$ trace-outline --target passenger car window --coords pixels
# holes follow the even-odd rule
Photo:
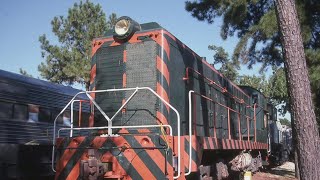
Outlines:
[[[0,118],[11,119],[13,116],[13,104],[9,102],[0,101],[0,110],[1,108],[0,114]]]
[[[28,107],[27,105],[19,104],[14,104],[14,111],[13,118],[19,120],[27,120],[28,118]]]

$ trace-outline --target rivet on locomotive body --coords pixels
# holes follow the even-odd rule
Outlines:
[[[145,137],[141,139],[140,144],[145,146],[150,144],[150,140],[151,141],[149,137]]]

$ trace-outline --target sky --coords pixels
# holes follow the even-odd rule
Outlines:
[[[40,44],[38,40],[39,36],[43,34],[47,35],[48,39],[52,41],[55,37],[52,32],[51,21],[55,16],[67,16],[67,10],[77,1],[73,0],[49,0],[32,0],[28,1],[6,0],[2,0],[0,7],[0,20],[1,24],[0,33],[0,37],[1,41],[0,46],[0,69],[17,73],[20,67],[35,77],[40,77],[37,67],[44,60],[41,56]],[[216,45],[223,46],[231,54],[237,42],[237,38],[230,38],[224,42],[221,38],[220,33],[221,21],[210,24],[206,22],[201,22],[191,16],[185,9],[185,0],[162,0],[164,1],[146,0],[127,1],[121,0],[94,0],[93,3],[99,3],[108,17],[113,12],[119,16],[128,16],[140,23],[153,22],[157,22],[165,28],[201,56],[206,57],[209,62],[213,62],[213,52],[208,50],[208,45]],[[255,73],[258,71],[244,71],[247,73]]]

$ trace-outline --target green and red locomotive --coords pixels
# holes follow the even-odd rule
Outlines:
[[[91,101],[91,115],[89,119],[89,126],[72,126],[68,128],[60,128],[55,135],[52,165],[58,179],[207,179],[215,176],[219,179],[226,178],[231,171],[257,170],[268,157],[270,153],[270,142],[268,134],[268,125],[277,119],[274,110],[262,93],[250,87],[239,87],[226,78],[204,59],[199,56],[169,32],[156,23],[139,24],[128,17],[120,17],[113,30],[108,33],[103,37],[95,39],[92,44],[91,82],[90,91],[78,93],[87,95]],[[75,131],[86,131],[85,135],[74,136]],[[69,137],[58,135],[64,131],[71,132]],[[68,105],[72,104],[74,98]]]

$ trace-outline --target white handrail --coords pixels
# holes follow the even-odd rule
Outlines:
[[[136,89],[133,93],[126,101],[126,102],[123,103],[123,104],[118,110],[112,117],[110,120],[111,122],[118,114],[128,103],[138,91],[138,89]]]
[[[112,129],[115,128],[132,128],[153,127],[159,127],[163,126],[171,128],[170,129],[170,136],[172,136],[172,129],[170,125],[154,125],[132,126],[112,126],[112,121],[114,118],[125,106],[136,94],[139,90],[147,90],[151,91],[154,95],[160,99],[164,104],[168,106],[176,113],[177,117],[177,125],[178,147],[178,155],[177,153],[178,159],[178,169],[177,167],[178,175],[173,177],[176,179],[180,177],[180,171],[181,169],[180,164],[181,160],[180,139],[180,115],[178,111],[170,104],[159,95],[152,89],[149,87],[137,87],[135,88],[126,88],[114,89],[100,90],[90,91],[80,92],[76,94],[57,116],[54,121],[53,143],[52,156],[52,162],[51,166],[53,171],[56,172],[54,168],[54,160],[56,133],[56,122],[58,118],[69,106],[71,103],[72,105],[75,100],[76,102],[75,98],[81,94],[86,94],[87,96],[93,103],[101,113],[103,116],[108,122],[108,126],[106,127],[89,127],[86,129],[91,129],[108,128],[108,136],[112,136]],[[126,101],[118,110],[111,119],[105,113],[90,95],[90,93],[116,92],[117,91],[133,91],[131,90],[135,90],[133,93]],[[59,129],[58,134],[61,130],[65,130],[69,129],[71,131],[85,129],[83,128],[73,128],[73,126],[70,128],[63,128]],[[70,110],[73,111],[73,109]]]
[[[110,119],[101,108],[91,96],[87,90],[86,92],[84,92],[90,100],[99,111],[108,122],[110,122]]]
[[[194,93],[193,89],[192,91],[191,89],[188,94],[189,102],[189,157],[188,172],[185,173],[185,177],[186,176],[191,174],[192,156],[192,144],[191,146],[192,142],[192,93]]]
[[[160,127],[165,127],[169,128],[169,135],[172,136],[172,127],[169,125],[142,125],[140,126],[112,126],[112,129],[119,129],[123,128],[127,129],[134,128],[144,128],[157,127],[162,128]],[[106,126],[102,126],[104,127],[87,127],[77,128],[73,128],[73,130],[98,130],[105,129],[109,128]],[[71,130],[71,128],[60,128],[58,131],[58,137],[60,137],[60,131]]]

